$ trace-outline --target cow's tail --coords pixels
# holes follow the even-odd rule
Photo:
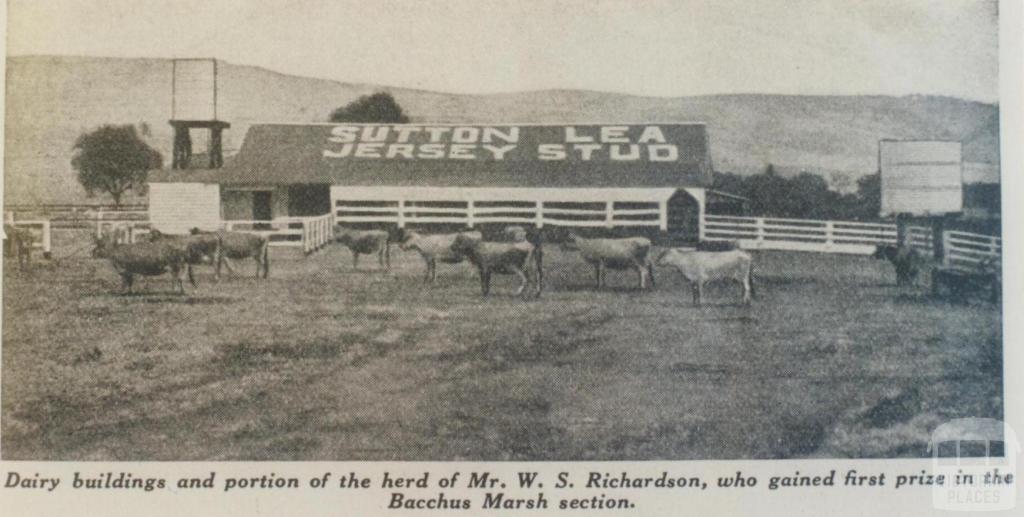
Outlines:
[[[197,285],[194,278],[192,264],[187,262],[186,266],[187,270],[187,276],[189,281],[193,288],[197,288]]]
[[[648,276],[652,290],[655,286],[654,266],[654,262],[648,258],[646,268],[647,268]]]
[[[263,277],[264,279],[268,278],[269,274],[270,267],[269,258],[269,238],[265,238],[262,244],[262,248],[260,252],[262,256],[262,261]]]

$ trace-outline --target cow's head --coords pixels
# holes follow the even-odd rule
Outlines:
[[[893,245],[881,244],[876,246],[876,249],[872,256],[875,259],[891,259],[896,256],[897,251],[897,247]]]
[[[659,253],[655,261],[655,265],[662,267],[671,265],[674,260],[680,256],[682,252],[680,250],[673,248],[669,248]]]
[[[574,232],[569,232],[566,240],[562,242],[561,247],[565,250],[574,251],[579,250],[578,242],[579,236]]]
[[[91,252],[91,256],[94,258],[105,258],[113,244],[113,239],[111,235],[105,235],[101,236],[93,236],[94,246]]]

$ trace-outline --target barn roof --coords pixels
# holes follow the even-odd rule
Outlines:
[[[712,172],[706,127],[702,124],[541,125],[531,124],[258,124],[250,127],[238,154],[223,169],[198,171],[162,171],[152,174],[149,182],[195,182],[239,185],[331,184],[356,186],[592,188],[710,187]]]

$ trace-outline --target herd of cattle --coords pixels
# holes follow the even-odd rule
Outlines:
[[[471,263],[478,272],[483,295],[489,295],[492,275],[514,275],[520,280],[514,294],[521,295],[533,283],[532,295],[539,297],[544,287],[543,247],[539,233],[516,226],[506,227],[499,238],[488,241],[477,231],[437,234],[428,234],[407,230],[394,233],[382,230],[361,230],[337,227],[334,240],[351,250],[355,269],[361,255],[376,255],[380,267],[390,269],[390,249],[395,242],[402,250],[418,252],[425,264],[424,282],[436,281],[438,263],[446,264]],[[154,276],[170,273],[173,287],[184,293],[183,275],[195,286],[192,266],[213,263],[217,280],[224,265],[233,273],[232,260],[253,259],[256,265],[256,276],[266,278],[270,269],[267,237],[255,234],[223,231],[203,232],[194,229],[189,235],[167,235],[154,230],[146,241],[133,243],[117,243],[113,235],[97,238],[92,256],[109,260],[122,279],[125,290],[131,292],[135,275]],[[670,248],[654,259],[652,242],[644,237],[608,238],[585,238],[571,233],[561,247],[575,252],[594,269],[597,288],[605,286],[607,270],[632,270],[636,272],[640,290],[654,285],[654,266],[671,267],[679,271],[692,287],[694,302],[700,304],[705,283],[717,280],[731,280],[743,286],[743,303],[750,304],[753,292],[751,255],[733,246],[726,246],[718,250]]]
[[[375,255],[380,266],[389,270],[391,247],[396,243],[403,251],[416,251],[425,263],[424,282],[435,282],[438,265],[468,262],[477,269],[483,295],[489,295],[492,275],[515,275],[520,280],[514,294],[521,295],[532,282],[534,295],[539,297],[544,287],[543,246],[540,233],[517,226],[509,226],[496,239],[487,241],[479,231],[431,234],[408,230],[363,230],[335,227],[335,241],[347,247],[352,253],[354,268],[358,268],[360,255]],[[267,278],[270,270],[268,238],[258,234],[225,231],[205,232],[194,229],[187,235],[169,235],[153,230],[143,242],[123,243],[117,234],[111,234],[96,239],[92,257],[108,259],[122,279],[124,289],[130,293],[136,276],[155,276],[170,273],[173,288],[184,293],[183,275],[195,286],[192,266],[211,263],[215,268],[215,279],[220,280],[222,266],[234,273],[232,261],[254,259],[256,277]],[[705,284],[719,279],[741,284],[743,304],[750,304],[755,290],[752,280],[753,258],[731,242],[700,242],[695,249],[669,247],[653,258],[653,243],[645,237],[608,238],[585,238],[571,233],[561,246],[565,250],[574,251],[594,269],[596,288],[605,286],[607,270],[634,270],[641,290],[654,285],[654,266],[675,268],[691,286],[694,304],[702,304]],[[953,297],[966,298],[972,291],[987,290],[995,300],[1000,294],[1000,278],[987,269],[967,278],[961,272],[948,274],[910,246],[878,245],[874,258],[887,260],[894,266],[897,286],[914,285],[921,272],[930,268],[933,288],[945,284]],[[28,230],[5,224],[5,256],[16,257],[21,270],[30,262],[34,239]]]

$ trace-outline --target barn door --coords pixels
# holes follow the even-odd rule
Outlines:
[[[258,221],[268,221],[272,220],[272,191],[252,191],[253,211],[253,220]]]

